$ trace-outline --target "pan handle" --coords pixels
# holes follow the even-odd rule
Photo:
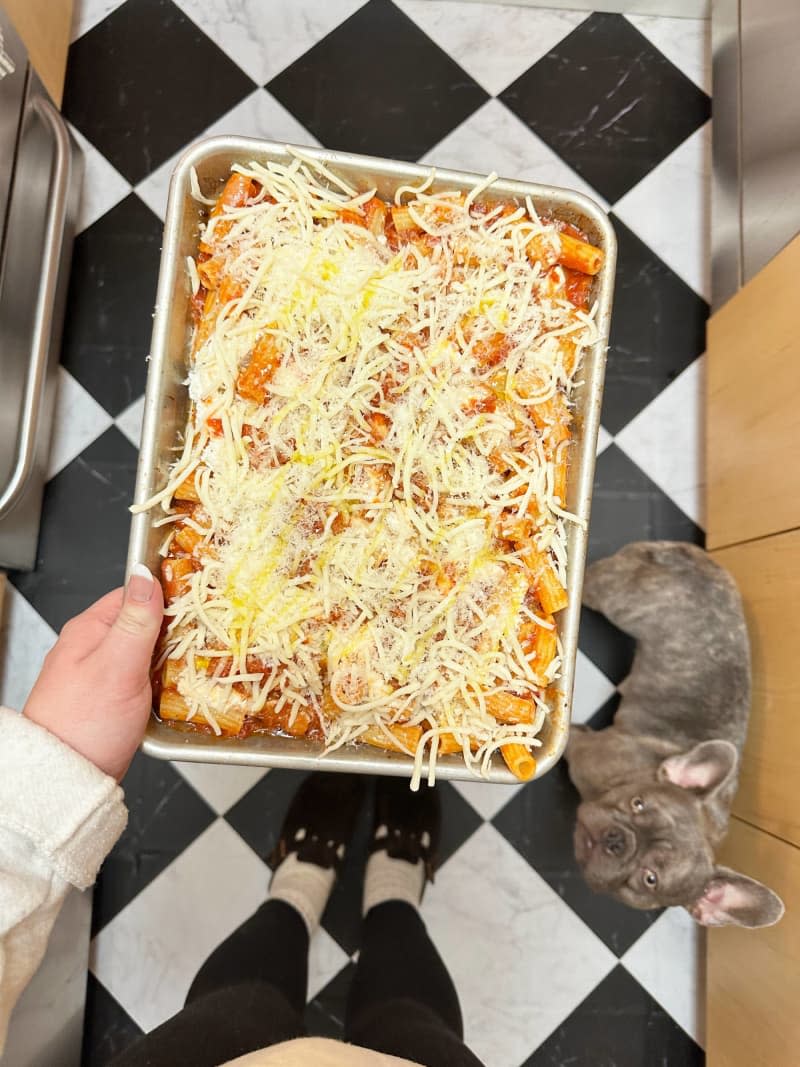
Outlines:
[[[35,98],[31,108],[51,133],[54,150],[39,283],[34,315],[31,346],[21,414],[21,423],[16,462],[7,484],[0,495],[0,518],[10,512],[23,494],[34,465],[51,336],[53,309],[57,285],[63,236],[68,208],[71,171],[71,150],[68,132],[60,114],[44,96]]]

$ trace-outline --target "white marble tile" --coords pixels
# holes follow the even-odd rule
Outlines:
[[[644,35],[677,67],[707,93],[711,94],[711,19],[679,18],[652,15],[626,14],[627,19]]]
[[[308,1000],[312,1000],[344,967],[348,962],[348,957],[338,944],[321,926],[314,934],[311,940],[309,955],[308,990]]]
[[[510,1067],[521,1063],[584,998],[617,962],[613,954],[491,825],[486,822],[444,866],[424,897],[422,913],[432,937],[442,954],[458,990],[466,1026],[465,1040],[487,1067]]]
[[[492,95],[498,95],[588,17],[588,12],[527,8],[512,4],[452,2],[448,0],[395,0],[396,4]]]
[[[710,300],[710,213],[711,125],[709,121],[685,141],[614,206],[614,212],[633,230],[688,284],[706,300]]]
[[[266,900],[270,873],[267,867],[224,820],[218,819],[98,934],[91,945],[90,969],[140,1026],[148,1032],[180,1009],[196,972],[209,954]],[[313,997],[347,964],[348,956],[324,930],[318,930],[312,939],[309,957],[309,997]]]
[[[175,762],[174,766],[219,815],[224,814],[248,792],[268,771],[262,768],[199,763]]]
[[[116,417],[115,422],[119,428],[137,449],[140,443],[143,417],[144,413],[144,394],[139,399],[135,401]]]
[[[585,723],[611,696],[615,692],[615,687],[584,653],[579,649],[577,654],[574,693],[572,711],[572,721],[578,723]]]
[[[228,0],[224,3],[214,0],[175,0],[180,8],[257,83],[264,84],[306,52],[360,7],[365,0],[295,0],[267,3],[262,0]]]
[[[318,141],[266,90],[258,89],[247,97],[205,130],[196,140],[222,134],[235,134],[301,145],[318,145]],[[137,193],[159,217],[163,218],[166,211],[170,178],[182,151],[171,158],[139,184],[136,188]]]
[[[485,820],[491,820],[512,798],[522,786],[513,784],[506,785],[474,780],[476,781],[453,781],[453,786],[478,813]]]
[[[217,820],[108,924],[93,940],[89,968],[145,1032],[151,1030],[180,1009],[197,970],[212,951],[265,900],[269,875],[266,866],[224,820]]]
[[[53,424],[47,472],[48,480],[61,470],[112,424],[112,417],[83,387],[70,373],[60,366],[58,370],[58,385],[53,417]]]
[[[688,367],[617,435],[615,442],[651,479],[659,485],[690,518],[702,527],[705,521],[703,408],[705,357],[701,356]]]
[[[79,208],[76,224],[76,233],[80,233],[128,195],[133,187],[86,138],[70,123],[70,130],[81,150],[84,162],[84,170]]]
[[[535,134],[498,100],[490,100],[427,153],[420,162],[441,167],[474,171],[481,174],[494,171],[501,177],[525,180],[564,187],[582,192],[601,204],[599,196]]]
[[[599,429],[596,454],[599,456],[614,440],[613,436],[601,425]]]
[[[705,1047],[705,979],[706,945],[705,931],[695,923],[682,908],[670,908],[658,919],[627,952],[622,961],[626,968],[701,1047]]]
[[[46,654],[55,642],[56,634],[28,602],[11,584],[7,582],[3,616],[0,620],[0,704],[17,710],[21,710],[37,677]]]
[[[71,33],[71,40],[74,41],[79,37],[86,33],[120,5],[120,0],[76,0],[73,10]]]
[[[81,892],[70,889],[48,938],[45,957],[14,1008],[1,1062],[9,1067],[57,1066],[72,1067],[81,1061],[81,1032],[75,1024],[83,1015],[86,998],[86,974],[87,952],[92,910],[92,889]]]

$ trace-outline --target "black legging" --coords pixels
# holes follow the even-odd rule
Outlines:
[[[214,1067],[249,1052],[305,1035],[303,1017],[306,998],[309,938],[304,922],[293,908],[282,901],[268,901],[207,958],[189,990],[184,1009],[115,1058],[111,1067]],[[406,903],[391,901],[371,909],[364,922],[361,951],[348,1002],[344,1033],[347,1042],[408,1059],[426,1067],[481,1067],[480,1062],[464,1044],[461,1014],[455,987],[416,910]]]

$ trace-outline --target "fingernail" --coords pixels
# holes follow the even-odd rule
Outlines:
[[[135,602],[146,603],[151,599],[154,587],[154,579],[148,568],[144,564],[136,563],[132,567],[128,583],[127,592],[129,599]]]

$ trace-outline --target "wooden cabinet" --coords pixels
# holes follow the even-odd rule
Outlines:
[[[707,1065],[713,1067],[795,1067],[800,1059],[800,1012],[798,1008],[798,985],[800,978],[800,850],[735,818],[720,855],[722,862],[732,867],[752,872],[779,892],[787,904],[787,913],[778,925],[764,930],[753,931],[730,927],[709,931],[707,974],[708,1004],[707,1035]]]
[[[32,64],[56,104],[61,104],[71,28],[73,8],[73,0],[3,0],[3,5],[27,49]]]
[[[727,548],[714,553],[714,558],[730,570],[736,579],[743,596],[751,642],[753,669],[753,699],[748,738],[742,763],[740,787],[732,810],[743,819],[800,847],[800,668],[800,529]]]
[[[707,547],[712,549],[800,527],[800,372],[797,278],[800,274],[800,241],[795,240],[709,321],[707,373]]]
[[[800,1060],[800,805],[800,333],[794,324],[798,302],[794,280],[800,267],[800,242],[797,238],[710,320],[708,336],[707,451],[707,541],[714,557],[733,573],[741,589],[752,643],[754,699],[731,828],[719,860],[769,884],[783,897],[788,912],[776,927],[755,931],[727,928],[708,931],[707,1067],[794,1067]]]

